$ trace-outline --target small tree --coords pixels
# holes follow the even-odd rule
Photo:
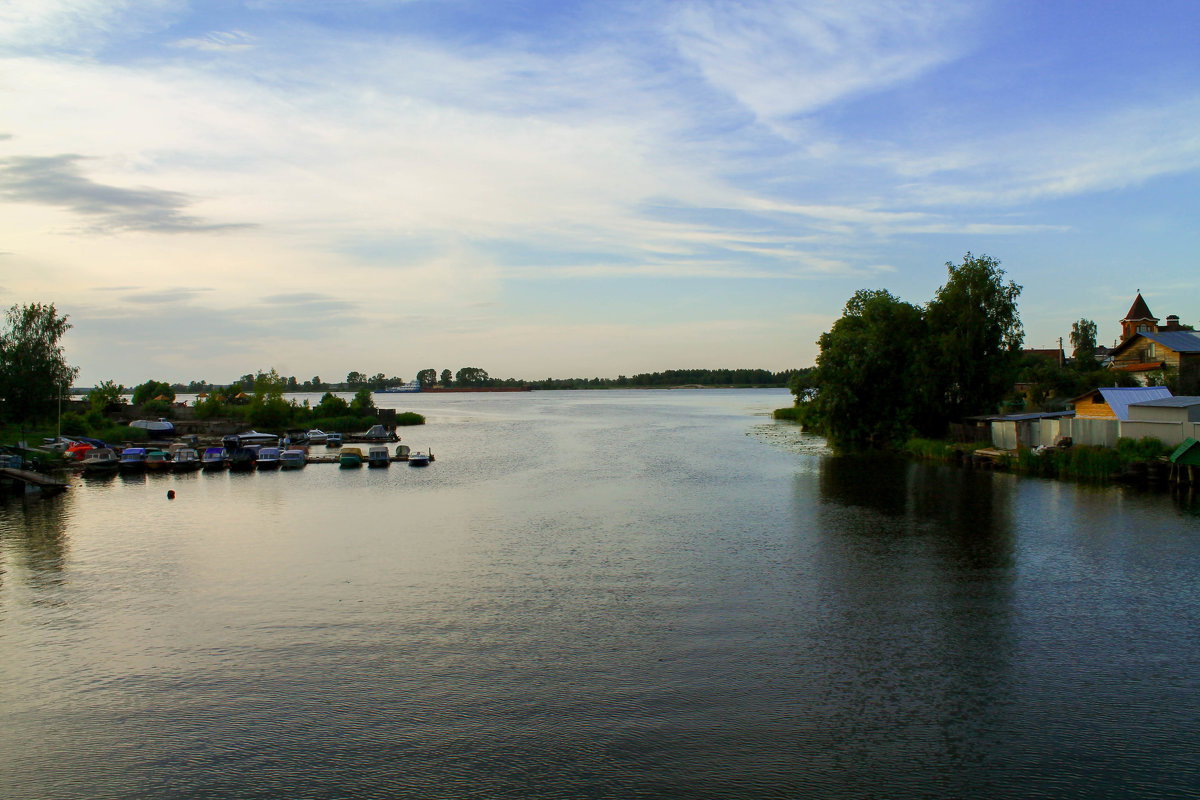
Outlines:
[[[361,414],[375,410],[372,394],[372,390],[368,387],[362,387],[356,393],[350,404],[350,411]]]
[[[452,381],[453,375],[449,369],[444,369],[440,374],[440,382],[443,387],[448,387],[452,385]]]
[[[87,399],[94,410],[101,412],[114,410],[124,404],[125,387],[110,380],[106,380],[89,391]]]
[[[67,365],[60,340],[71,327],[67,315],[59,316],[53,304],[35,303],[23,306],[13,305],[6,314],[7,327],[0,335],[0,409],[8,419],[21,422],[48,417],[55,407],[55,401],[63,397],[78,373],[78,368]]]
[[[1073,323],[1070,338],[1073,348],[1073,357],[1078,368],[1090,370],[1095,367],[1094,358],[1097,345],[1097,326],[1095,322],[1082,317],[1078,322]]]
[[[463,367],[455,374],[455,384],[462,386],[486,386],[489,379],[489,376],[485,369],[474,367]]]
[[[346,381],[347,386],[352,388],[357,387],[366,382],[366,377],[364,374],[357,371],[352,371],[347,374]]]

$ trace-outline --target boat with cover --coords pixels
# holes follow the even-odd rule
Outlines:
[[[152,439],[168,439],[174,437],[175,433],[174,424],[162,417],[157,420],[145,420],[141,419],[130,422],[129,426],[133,428],[138,428],[146,431]]]
[[[145,455],[145,467],[147,471],[162,472],[169,471],[171,465],[166,452],[159,449],[147,449]]]
[[[119,458],[111,448],[104,447],[91,449],[83,458],[82,465],[85,473],[109,473],[115,471],[118,467]]]
[[[171,471],[178,473],[192,472],[201,469],[202,465],[198,452],[192,448],[181,448],[176,451],[173,459],[171,462]]]
[[[373,445],[368,448],[367,460],[368,466],[372,468],[383,467],[388,467],[390,464],[390,455],[386,445]]]
[[[230,471],[239,472],[249,472],[254,470],[257,454],[258,446],[252,446],[250,447],[238,447],[230,451],[228,459]]]
[[[361,467],[364,457],[361,449],[354,447],[343,448],[339,456],[339,466],[342,468],[356,468]]]
[[[280,468],[284,470],[301,469],[305,467],[307,463],[307,457],[305,451],[298,449],[290,449],[282,451],[280,455]]]
[[[277,447],[263,447],[258,450],[255,461],[256,467],[259,471],[277,469],[281,466],[280,459],[281,450]]]
[[[228,454],[224,447],[207,447],[202,457],[202,469],[207,472],[212,471],[224,471],[228,466],[227,462]]]
[[[124,472],[144,472],[146,467],[146,449],[141,447],[127,447],[121,453],[118,463],[119,469]]]
[[[239,446],[248,446],[253,445],[277,447],[279,442],[279,436],[250,430],[236,435]]]

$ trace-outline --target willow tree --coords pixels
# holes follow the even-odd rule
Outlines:
[[[50,418],[56,406],[56,402],[66,395],[79,370],[67,364],[60,340],[71,327],[66,315],[59,316],[53,304],[34,303],[22,306],[14,305],[6,313],[6,327],[0,334],[0,410],[6,420],[22,423]]]

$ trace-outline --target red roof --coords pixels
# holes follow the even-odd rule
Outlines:
[[[1149,320],[1157,322],[1158,318],[1152,315],[1146,303],[1139,292],[1129,311],[1122,322],[1126,321]]]

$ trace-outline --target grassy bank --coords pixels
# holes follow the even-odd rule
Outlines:
[[[1105,482],[1117,475],[1128,471],[1134,463],[1153,461],[1168,453],[1169,449],[1158,439],[1146,437],[1139,440],[1124,438],[1118,440],[1115,448],[1081,445],[1064,448],[1048,448],[1040,452],[1027,448],[1020,448],[1014,456],[1003,459],[1000,465],[1022,474],[1087,482]],[[989,447],[987,442],[966,444],[937,440],[912,438],[902,448],[910,457],[951,463],[960,460],[964,452]]]

